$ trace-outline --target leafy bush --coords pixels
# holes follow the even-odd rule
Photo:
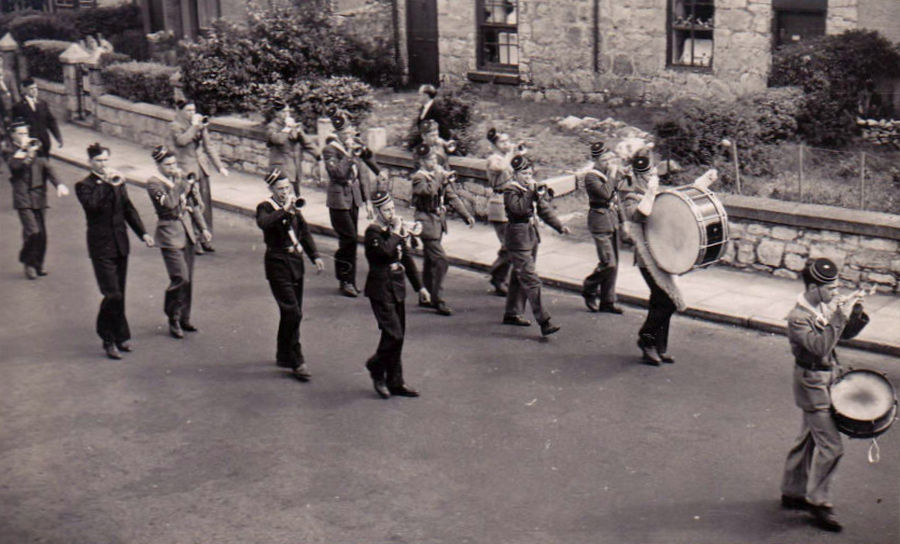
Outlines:
[[[135,102],[143,102],[165,106],[174,106],[174,96],[170,78],[178,69],[173,67],[151,62],[133,62],[112,64],[103,69],[101,73],[106,92],[110,93]]]
[[[879,77],[888,78],[900,76],[900,50],[876,32],[853,30],[837,35],[826,36],[781,48],[775,52],[768,85],[775,87],[796,86],[802,88],[806,95],[805,106],[798,116],[799,131],[811,145],[840,146],[850,140],[854,132],[854,122],[858,97],[868,78],[875,74]]]
[[[0,14],[0,37],[10,31],[10,27],[13,22],[18,19],[29,16],[42,14],[42,11],[30,10],[3,12],[5,13]]]
[[[139,31],[142,39],[143,33],[142,18],[140,4],[134,3],[125,3],[120,5],[87,9],[81,9],[71,12],[75,28],[81,37],[100,34],[112,41],[111,37],[130,31]],[[59,16],[62,12],[58,12],[53,16]]]
[[[476,139],[469,132],[473,117],[474,105],[470,99],[456,93],[441,94],[436,97],[432,107],[442,138],[457,140],[457,154],[465,155],[477,145]],[[412,148],[421,142],[417,125],[413,124],[407,136],[407,147]]]
[[[51,15],[45,14],[30,15],[18,18],[10,23],[9,31],[20,44],[32,40],[53,40],[76,41],[82,37],[75,28],[71,17],[66,12]]]
[[[134,60],[128,55],[113,51],[115,52],[101,54],[98,63],[101,68],[117,63],[125,63]]]
[[[378,87],[388,87],[397,85],[400,81],[402,71],[400,65],[395,61],[393,44],[390,40],[379,37],[375,38],[370,44],[354,36],[345,35],[349,45],[351,59],[349,69],[349,73],[365,82]]]
[[[108,39],[113,46],[115,53],[120,53],[129,57],[137,61],[146,61],[150,60],[150,45],[142,29],[131,29],[118,34],[112,35]]]
[[[281,82],[254,85],[251,93],[254,107],[270,119],[274,103],[278,101],[290,104],[296,113],[295,117],[304,124],[307,130],[315,129],[317,120],[324,112],[329,105],[334,105],[350,113],[352,119],[357,125],[371,111],[373,100],[371,87],[355,78],[347,76],[338,76],[329,78],[302,80],[291,85]]]
[[[33,40],[25,43],[22,53],[26,60],[30,76],[37,77],[57,82],[63,83],[63,72],[62,65],[59,60],[59,56],[70,46],[71,42],[55,40]]]

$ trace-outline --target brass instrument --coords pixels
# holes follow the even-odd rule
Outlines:
[[[534,188],[536,195],[540,198],[547,196],[552,199],[554,195],[553,189],[548,186],[545,182],[536,182]]]
[[[519,142],[516,146],[516,153],[521,155],[522,154],[527,154],[528,150],[528,148],[525,142]]]
[[[438,137],[436,142],[443,146],[447,153],[452,153],[456,152],[458,146],[457,141],[452,139],[450,140],[445,140],[442,138]]]
[[[105,176],[104,181],[109,184],[113,186],[119,186],[123,184],[125,180],[124,175],[117,171],[109,169],[105,172]]]
[[[42,148],[42,144],[40,140],[35,138],[29,138],[26,142],[25,146],[27,151],[32,151],[37,152]]]
[[[192,121],[194,124],[198,124],[198,121],[201,126],[205,127],[209,124],[210,120],[208,116],[199,114],[194,114]]]
[[[446,170],[444,171],[445,175],[445,181],[448,183],[454,183],[458,180],[458,175],[456,171],[452,170]]]

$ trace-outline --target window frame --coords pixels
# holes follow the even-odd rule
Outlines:
[[[486,59],[485,50],[485,30],[492,30],[496,31],[498,38],[496,45],[499,49],[501,44],[499,40],[499,33],[506,31],[516,36],[516,45],[504,44],[510,48],[515,47],[517,62],[519,58],[520,44],[518,30],[519,4],[519,0],[511,0],[515,6],[516,20],[515,24],[491,22],[487,21],[485,15],[486,7],[495,5],[504,0],[477,0],[475,4],[476,14],[476,66],[479,71],[518,74],[520,64],[507,64],[491,62]]]
[[[712,72],[715,61],[715,17],[716,5],[715,0],[667,0],[666,33],[667,37],[666,60],[666,66],[671,69],[704,72]],[[694,22],[687,24],[681,23],[676,25],[676,6],[679,2],[683,6],[683,10],[693,17],[699,6],[709,11],[710,22],[708,26],[698,25]],[[708,64],[697,64],[697,60],[703,57],[695,57],[695,47],[698,39],[708,39],[711,43],[711,49]],[[679,60],[685,56],[684,45],[681,46],[679,59],[675,59],[675,54],[677,50],[677,43],[679,39],[684,43],[690,40],[691,46],[690,63],[684,63]],[[684,33],[679,36],[675,33]]]

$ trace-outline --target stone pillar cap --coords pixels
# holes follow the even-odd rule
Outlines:
[[[83,63],[89,61],[91,57],[85,49],[76,43],[72,43],[64,52],[60,54],[59,59],[63,64],[74,64]]]
[[[12,36],[8,31],[0,40],[0,52],[5,52],[14,51],[18,49],[18,43]]]

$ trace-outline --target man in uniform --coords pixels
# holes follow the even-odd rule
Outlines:
[[[820,528],[833,532],[840,532],[843,528],[833,515],[830,489],[837,465],[843,454],[842,440],[831,414],[830,386],[840,374],[840,368],[834,349],[848,323],[852,310],[853,300],[841,300],[833,312],[829,306],[837,293],[838,268],[830,259],[820,258],[809,262],[802,273],[805,289],[788,315],[788,337],[795,362],[793,374],[793,389],[795,404],[804,412],[801,432],[787,456],[782,483],[782,506],[787,509],[809,510]]]
[[[304,152],[314,155],[317,161],[321,161],[322,157],[318,150],[303,131],[302,125],[293,118],[291,107],[283,102],[275,104],[275,116],[267,126],[267,146],[269,150],[269,170],[278,168],[287,179],[289,179],[296,195],[300,196],[300,186],[302,171],[302,160]]]
[[[154,239],[145,230],[139,214],[129,199],[123,178],[108,171],[109,150],[95,142],[87,148],[91,169],[90,173],[75,185],[76,195],[85,212],[87,223],[87,243],[97,282],[103,296],[96,323],[96,330],[102,341],[107,356],[112,359],[121,359],[121,351],[132,351],[129,328],[125,313],[125,292],[129,247],[126,224],[150,247],[154,247]]]
[[[49,207],[47,203],[47,181],[56,187],[57,196],[61,197],[69,194],[68,188],[58,180],[47,159],[39,154],[40,146],[39,141],[29,138],[29,126],[22,120],[17,120],[10,126],[13,150],[7,157],[10,173],[10,181],[13,187],[13,206],[17,211],[22,225],[23,245],[19,255],[19,261],[23,264],[26,277],[31,280],[47,275],[44,265],[47,243],[47,235],[45,219],[45,210]]]
[[[538,216],[546,223],[562,234],[569,234],[569,229],[561,223],[550,205],[547,186],[537,184],[533,177],[533,168],[528,158],[522,155],[517,155],[510,161],[516,176],[506,186],[504,193],[504,205],[509,222],[506,233],[506,245],[513,268],[510,284],[508,291],[503,324],[522,326],[528,326],[532,323],[523,317],[526,301],[530,303],[534,316],[541,328],[542,335],[547,336],[558,331],[560,327],[552,323],[550,314],[544,309],[541,299],[541,281],[536,271],[535,264],[540,239],[535,218],[535,209]]]
[[[617,304],[615,288],[619,256],[618,243],[618,231],[621,218],[617,192],[618,174],[615,162],[615,156],[603,142],[593,142],[589,148],[593,162],[593,168],[584,173],[584,186],[589,199],[589,210],[587,220],[589,230],[594,240],[599,262],[595,269],[583,282],[582,296],[588,309],[593,312],[607,312],[621,315],[624,311]]]

